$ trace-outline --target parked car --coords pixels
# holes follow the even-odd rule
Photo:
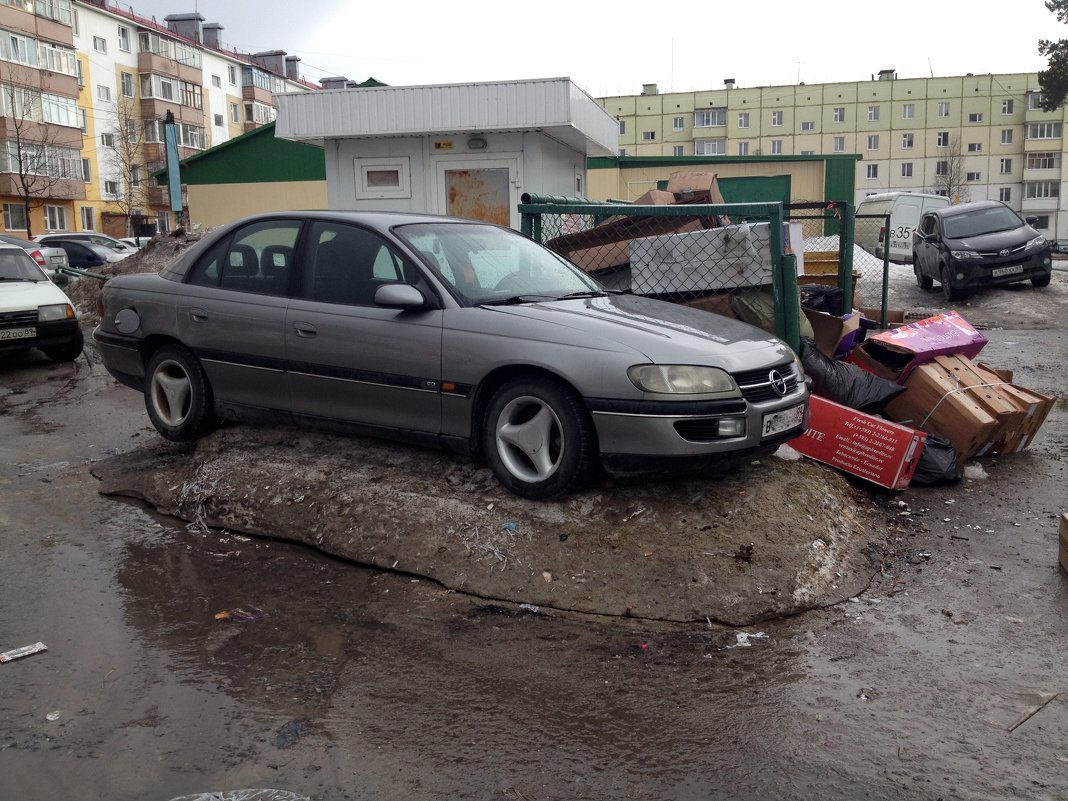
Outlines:
[[[23,248],[3,242],[0,246],[0,354],[39,347],[52,361],[71,361],[82,353],[83,337],[75,310],[64,292],[50,280]]]
[[[0,235],[0,243],[15,245],[24,249],[52,281],[62,286],[69,282],[69,276],[61,272],[55,272],[60,268],[69,266],[69,260],[66,252],[61,248],[50,246],[44,243],[39,243],[17,237],[6,235]]]
[[[605,289],[573,264],[513,230],[467,220],[397,213],[288,212],[253,216],[213,230],[160,273],[115,276],[103,286],[95,339],[105,366],[115,378],[144,393],[148,415],[159,433],[171,440],[189,440],[209,432],[219,419],[289,421],[483,454],[497,478],[512,492],[530,498],[550,497],[580,487],[601,465],[623,471],[722,463],[770,450],[805,430],[809,391],[797,358],[785,344],[755,327],[705,311]]]
[[[138,250],[145,246],[153,238],[149,236],[142,236],[140,237],[123,237],[118,240],[124,243],[136,250]]]
[[[889,260],[896,263],[911,264],[913,233],[923,214],[934,209],[948,207],[949,199],[943,195],[906,192],[886,192],[869,195],[860,202],[856,209],[855,242],[865,250],[879,258],[884,258],[887,240],[889,244]],[[885,220],[864,219],[864,215],[883,215]],[[886,225],[885,215],[889,215],[889,226]]]
[[[913,266],[918,286],[930,290],[935,280],[940,281],[946,301],[957,300],[975,288],[1030,280],[1034,287],[1046,287],[1051,281],[1052,262],[1049,243],[1032,225],[1036,218],[1021,219],[1017,213],[1000,201],[978,201],[935,210],[924,215],[913,237]]]
[[[80,241],[61,239],[48,239],[47,244],[62,249],[67,254],[69,266],[83,270],[94,270],[104,265],[123,260],[128,254],[121,254],[104,246],[85,241]]]
[[[34,241],[41,242],[53,242],[58,240],[75,241],[90,243],[108,248],[113,251],[125,255],[131,255],[136,249],[133,245],[116,238],[94,232],[57,232],[34,236]]]

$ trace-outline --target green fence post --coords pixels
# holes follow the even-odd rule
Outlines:
[[[772,265],[773,293],[775,316],[776,335],[796,351],[800,348],[799,294],[798,293],[796,259],[793,255],[785,255],[784,216],[782,204],[776,202],[769,212],[770,234],[770,246]]]
[[[523,212],[521,215],[521,233],[529,238],[533,239],[533,232],[535,215],[530,213]]]
[[[853,262],[855,235],[855,210],[852,204],[845,202],[832,204],[839,212],[841,221],[840,234],[839,273],[839,285],[843,292],[843,299],[840,314],[846,314],[851,311],[853,303]]]

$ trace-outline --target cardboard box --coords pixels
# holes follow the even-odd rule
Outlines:
[[[1064,512],[1061,516],[1059,531],[1059,562],[1063,570],[1068,571],[1068,512]]]
[[[684,304],[689,306],[729,317],[737,319],[737,316],[731,306],[731,295],[727,294],[718,294],[688,301]]]
[[[790,446],[804,455],[889,489],[905,489],[916,471],[926,436],[923,432],[854,410],[814,395],[810,399],[810,423],[805,434],[789,442]]]
[[[728,289],[772,285],[772,271],[770,244],[770,224],[754,223],[631,240],[630,254],[632,291],[641,294],[650,294]]]
[[[840,317],[802,307],[802,311],[811,324],[813,331],[813,338],[819,350],[825,355],[832,358],[839,354],[846,354],[854,347],[861,333],[861,316],[856,314],[845,315]]]
[[[887,309],[887,323],[889,328],[895,328],[905,324],[905,311],[900,309]],[[881,308],[869,307],[855,306],[864,317],[877,323],[881,323],[882,312]]]
[[[973,359],[989,341],[954,310],[871,336],[850,354],[848,360],[875,374],[904,384],[911,372],[919,366],[933,361],[937,356],[957,354]]]
[[[654,190],[648,191],[632,202],[635,205],[670,205],[675,204],[676,200],[674,195],[670,192],[662,190]]]

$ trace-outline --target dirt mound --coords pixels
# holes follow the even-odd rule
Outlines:
[[[583,493],[555,502],[528,502],[502,490],[485,467],[449,454],[374,440],[314,434],[296,430],[234,426],[186,447],[157,440],[129,453],[107,459],[93,468],[104,493],[142,498],[163,512],[203,525],[300,542],[357,562],[431,578],[457,591],[534,606],[606,615],[744,625],[841,601],[863,590],[875,569],[872,556],[885,536],[871,503],[834,472],[812,463],[769,458],[724,477],[605,482]]]

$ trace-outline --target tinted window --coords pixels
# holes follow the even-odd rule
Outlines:
[[[416,283],[414,271],[383,238],[372,232],[356,226],[323,221],[313,223],[309,228],[303,260],[305,266],[303,295],[317,301],[372,306],[374,293],[380,285],[407,279]]]
[[[944,231],[947,238],[955,239],[1014,229],[1023,226],[1020,218],[1009,208],[1001,206],[979,209],[946,217],[944,221]]]
[[[301,224],[297,221],[265,221],[240,228],[230,239],[219,243],[206,253],[191,271],[187,281],[198,285],[219,286],[224,289],[281,296],[287,294],[291,276],[296,268],[293,256]]]

